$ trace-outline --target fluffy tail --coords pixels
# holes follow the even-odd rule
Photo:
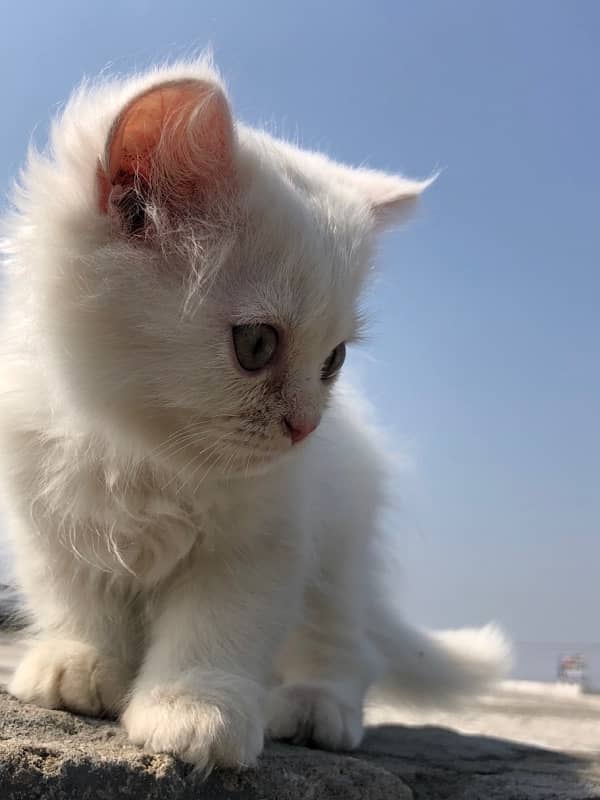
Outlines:
[[[478,629],[463,629],[434,632],[419,631],[395,619],[376,635],[376,646],[388,665],[378,686],[379,693],[386,699],[421,705],[449,706],[467,697],[479,694],[508,673],[512,662],[510,645],[498,626],[490,624]]]

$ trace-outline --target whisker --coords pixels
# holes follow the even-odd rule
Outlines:
[[[225,438],[226,439],[230,433],[226,432],[213,443],[212,447],[210,446],[201,452],[199,455],[203,453],[207,453],[204,459],[197,465],[181,487],[179,491],[188,484],[202,466],[209,460],[211,456]],[[199,484],[196,485],[195,492],[210,470],[216,465],[223,454],[221,452],[214,464],[210,466],[207,472],[203,477]]]
[[[161,455],[168,451],[167,448],[173,446],[179,442],[183,442],[188,436],[191,441],[197,437],[198,433],[203,433],[207,431],[213,432],[220,422],[232,419],[239,419],[239,414],[220,414],[213,417],[194,415],[185,424],[168,435],[164,440],[142,456],[131,466],[134,470],[144,461],[153,456]]]
[[[210,474],[211,470],[214,470],[224,456],[222,451],[217,457],[217,458],[213,464],[209,466],[209,467],[200,480],[195,486],[194,491],[195,492],[199,491],[200,486],[205,479]]]
[[[173,481],[179,479],[179,478],[183,472],[187,472],[190,467],[200,458],[200,462],[194,469],[192,473],[178,488],[176,492],[178,495],[189,483],[190,479],[205,462],[210,456],[210,454],[228,434],[227,432],[214,442],[199,452],[194,454],[191,459],[176,472],[163,487],[163,489],[167,488]],[[201,458],[204,454],[205,458]]]
[[[190,434],[182,440],[174,443],[160,454],[164,456],[168,454],[171,458],[184,450],[191,445],[196,444],[209,438],[213,432],[210,431],[204,431],[202,436],[194,433]],[[176,449],[172,451],[172,447],[176,447]]]

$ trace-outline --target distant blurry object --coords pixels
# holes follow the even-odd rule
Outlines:
[[[584,688],[587,682],[587,673],[586,675],[587,665],[584,656],[580,654],[573,654],[571,655],[562,656],[559,660],[557,677],[560,682],[578,685]]]

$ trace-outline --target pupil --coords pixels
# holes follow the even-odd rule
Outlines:
[[[253,350],[253,354],[254,356],[258,356],[261,352],[263,349],[263,339],[261,335],[256,341]]]

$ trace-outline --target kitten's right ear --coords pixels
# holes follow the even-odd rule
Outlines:
[[[376,230],[384,230],[401,222],[413,209],[420,196],[437,178],[437,173],[425,180],[414,180],[398,175],[393,175],[373,170],[359,169],[352,172],[354,185],[360,190],[364,198],[368,201]]]
[[[115,120],[109,134],[104,156],[99,162],[97,174],[100,211],[104,213],[117,216],[124,230],[131,234],[143,233],[146,226],[146,209],[149,202],[162,204],[174,213],[192,204],[204,206],[208,214],[216,195],[232,185],[234,178],[234,159],[235,139],[233,121],[227,100],[220,86],[207,80],[188,79],[168,82],[154,86],[130,101]]]

